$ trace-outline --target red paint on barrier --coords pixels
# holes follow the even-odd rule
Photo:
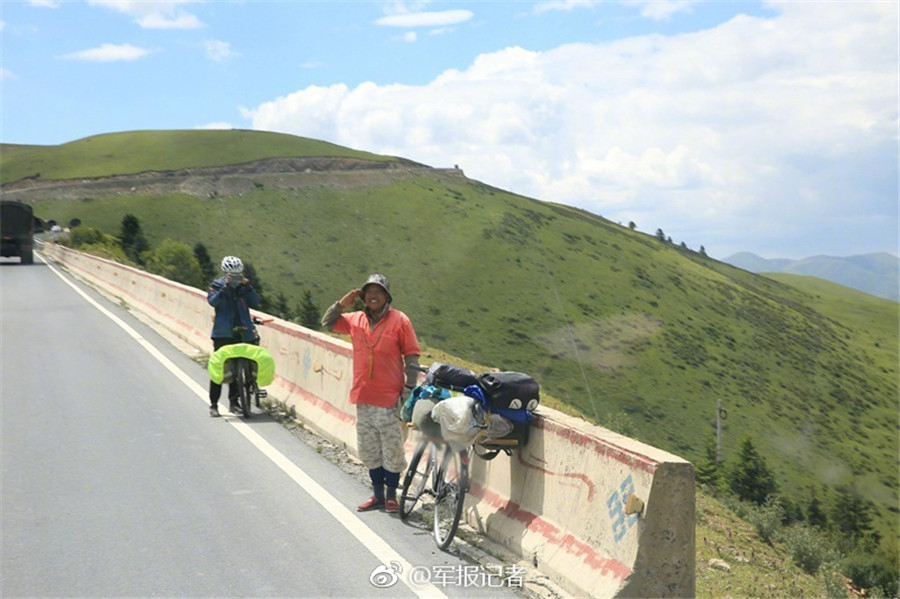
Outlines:
[[[633,469],[637,469],[653,475],[658,467],[658,463],[641,455],[621,447],[614,445],[608,441],[603,441],[581,432],[576,431],[559,423],[549,421],[539,416],[531,420],[532,426],[553,434],[563,439],[572,445],[587,448],[604,457],[613,459]]]
[[[618,560],[598,553],[591,545],[578,539],[570,533],[563,532],[555,525],[535,514],[522,508],[516,503],[474,481],[470,481],[470,493],[508,518],[524,525],[527,531],[540,535],[549,543],[559,547],[569,554],[582,559],[584,564],[604,576],[611,576],[617,580],[623,580],[629,576],[633,570]]]
[[[345,423],[355,426],[356,421],[356,417],[341,410],[329,402],[319,397],[308,392],[301,387],[281,377],[276,374],[274,384],[287,390],[288,395],[295,395],[301,397],[305,402],[310,404],[329,415]]]
[[[527,468],[537,471],[549,476],[557,476],[565,478],[573,478],[581,481],[588,489],[588,495],[587,500],[590,501],[593,499],[595,485],[585,473],[565,473],[559,474],[551,471],[543,467],[528,463],[522,456],[522,451],[516,452],[518,462]],[[539,461],[546,463],[543,459]]]

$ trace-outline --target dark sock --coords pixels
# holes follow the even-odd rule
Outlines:
[[[396,472],[384,471],[384,481],[387,488],[387,498],[396,499],[396,493],[399,483],[400,473]]]
[[[382,501],[384,500],[384,492],[385,476],[386,472],[383,467],[381,467],[374,469],[370,469],[369,473],[373,488],[373,493],[377,500]]]

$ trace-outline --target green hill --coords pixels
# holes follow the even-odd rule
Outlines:
[[[0,151],[0,183],[6,184],[30,177],[53,180],[86,178],[122,174],[240,164],[268,158],[307,156],[322,156],[363,159],[378,162],[392,161],[397,159],[353,150],[322,141],[276,133],[249,131],[198,130],[194,131],[166,131],[113,133],[94,136],[55,146],[29,146],[4,144]]]
[[[697,462],[703,455],[705,441],[714,435],[717,399],[728,410],[723,443],[726,461],[736,454],[744,437],[750,437],[777,477],[782,491],[804,506],[813,488],[827,499],[837,486],[853,487],[878,506],[877,526],[888,539],[898,535],[898,303],[800,277],[754,275],[578,209],[518,196],[439,169],[420,168],[395,179],[378,179],[364,186],[344,172],[311,173],[279,186],[275,178],[247,174],[254,184],[243,194],[194,196],[184,193],[144,193],[140,187],[62,201],[54,190],[29,196],[41,218],[67,222],[72,218],[115,235],[125,214],[136,215],[152,246],[167,237],[191,245],[201,241],[213,256],[235,253],[254,265],[270,295],[282,294],[295,305],[307,290],[321,310],[375,271],[389,276],[396,305],[408,313],[425,343],[476,363],[529,372],[540,380],[551,405],[599,423],[625,415],[637,438]],[[270,157],[335,155],[374,161],[397,161],[292,136],[240,131],[110,133],[58,146],[2,148],[0,178],[7,185],[38,172],[41,180],[92,177],[242,163]]]

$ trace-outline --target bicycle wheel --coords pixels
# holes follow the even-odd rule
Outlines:
[[[447,445],[443,452],[443,457],[438,467],[436,481],[434,512],[434,536],[437,546],[442,550],[448,547],[456,533],[462,512],[468,485],[468,451],[455,451]]]
[[[240,405],[244,418],[250,418],[251,414],[251,393],[249,377],[249,365],[246,359],[241,359],[238,371],[239,375],[239,393]]]
[[[399,502],[399,515],[402,521],[406,521],[424,491],[431,472],[432,461],[431,457],[435,447],[426,439],[422,439],[417,446],[413,453],[402,484]]]

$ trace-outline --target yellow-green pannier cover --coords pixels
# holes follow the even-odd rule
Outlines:
[[[225,379],[225,364],[227,360],[238,357],[243,357],[253,360],[257,365],[257,385],[264,386],[271,384],[274,378],[275,370],[274,359],[268,351],[260,346],[244,343],[223,346],[210,355],[208,363],[208,370],[211,380],[220,385]]]

